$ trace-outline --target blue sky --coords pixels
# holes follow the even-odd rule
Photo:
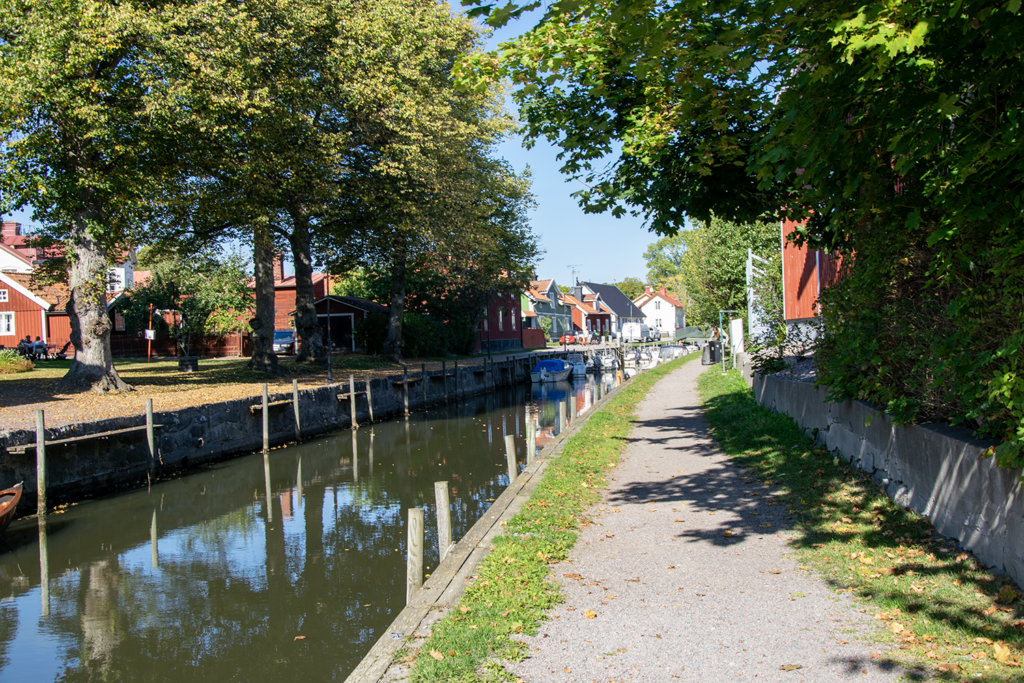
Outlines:
[[[609,214],[584,214],[571,194],[584,186],[562,175],[556,157],[558,149],[541,140],[531,149],[524,149],[518,136],[501,144],[497,151],[520,172],[529,165],[533,175],[533,188],[538,206],[531,214],[532,224],[543,252],[537,266],[538,278],[554,278],[559,284],[570,284],[571,276],[570,265],[575,265],[578,279],[600,282],[615,282],[629,276],[645,279],[647,268],[642,255],[647,246],[658,238],[644,228],[642,219],[628,216],[618,220]],[[514,37],[534,24],[540,13],[536,13],[495,32],[488,42],[488,48]],[[19,221],[31,229],[31,210],[6,215],[3,219]]]

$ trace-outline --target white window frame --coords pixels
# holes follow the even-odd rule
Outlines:
[[[0,337],[5,336],[13,336],[17,337],[15,312],[0,312]],[[9,331],[5,331],[9,328]]]
[[[9,289],[0,289],[0,302],[4,303],[9,302]]]
[[[657,300],[653,303],[655,303],[655,310],[660,310],[660,303],[662,303],[658,300]]]
[[[504,331],[503,318],[503,310],[499,308],[498,313],[498,332]]]

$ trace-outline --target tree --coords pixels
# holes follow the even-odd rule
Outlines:
[[[167,178],[179,168],[180,150],[175,143],[177,132],[166,120],[184,105],[180,100],[168,107],[162,64],[211,13],[217,13],[204,3],[121,4],[114,10],[105,4],[89,1],[68,5],[25,0],[4,0],[1,7],[5,18],[0,31],[0,192],[4,211],[31,206],[45,233],[43,239],[65,257],[56,266],[58,278],[66,278],[71,292],[67,306],[76,356],[62,382],[65,387],[90,388],[101,391],[131,389],[118,375],[112,361],[106,293],[107,268],[125,259],[127,250],[139,243]]]
[[[241,256],[231,255],[221,258],[210,249],[198,254],[175,254],[151,264],[151,279],[130,291],[121,307],[129,331],[140,331],[147,327],[151,310],[176,312],[170,331],[183,356],[196,355],[195,342],[209,335],[241,331],[245,324],[245,315],[252,305],[253,296]],[[153,321],[159,324],[163,319],[158,315]]]
[[[681,276],[684,258],[687,249],[686,240],[688,233],[684,231],[672,236],[666,236],[649,245],[644,254],[648,269],[648,280],[653,287],[665,286],[667,290],[681,295],[685,301],[685,288]]]
[[[632,300],[644,293],[645,287],[643,281],[638,278],[632,277],[625,277],[621,282],[606,283],[617,287],[621,291]]]
[[[733,310],[740,312],[738,317],[747,318],[747,308],[745,267],[748,248],[764,258],[775,259],[781,250],[779,226],[773,223],[759,222],[739,224],[715,218],[706,223],[699,223],[695,228],[684,233],[687,247],[682,258],[679,276],[688,296],[687,319],[692,324],[719,325],[719,310]]]

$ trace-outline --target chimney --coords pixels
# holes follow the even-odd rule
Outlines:
[[[21,235],[21,224],[17,222],[9,222],[5,221],[2,225],[2,237],[6,239],[7,238]]]
[[[661,286],[659,290],[659,293],[663,296],[667,297],[667,295],[666,288],[663,286]]]
[[[577,284],[573,289],[573,296],[581,302],[584,302],[583,287]]]
[[[283,254],[275,254],[273,262],[273,276],[275,281],[280,281],[284,279]]]

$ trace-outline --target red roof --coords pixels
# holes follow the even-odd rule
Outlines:
[[[5,273],[4,275],[16,282],[36,296],[50,304],[55,308],[62,310],[70,297],[70,291],[64,283],[46,284],[36,283],[34,274],[24,273]]]

